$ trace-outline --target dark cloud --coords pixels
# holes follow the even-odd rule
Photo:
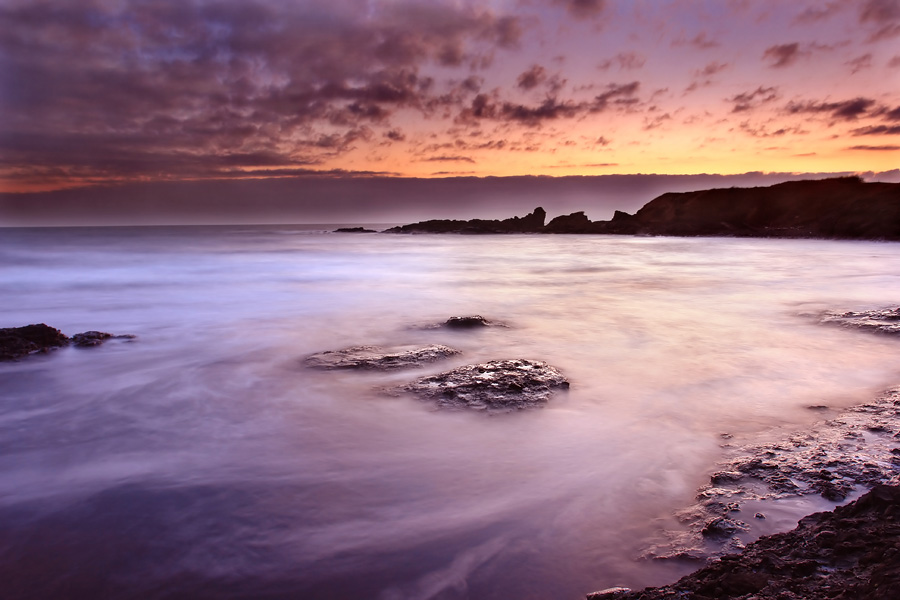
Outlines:
[[[611,142],[606,137],[602,136],[595,141],[596,146],[597,145],[604,146],[608,146]]]
[[[597,17],[605,8],[606,0],[552,0],[554,4],[564,6],[569,13],[574,17],[580,19]]]
[[[444,3],[385,3],[376,11],[361,11],[357,2],[319,0],[291,3],[268,0],[183,2],[179,0],[62,3],[48,0],[0,4],[0,114],[17,116],[0,121],[0,141],[4,146],[0,170],[22,176],[31,168],[37,180],[51,173],[76,174],[81,178],[151,176],[211,176],[244,157],[246,167],[256,167],[254,156],[286,166],[315,164],[354,147],[353,141],[371,138],[370,126],[390,130],[390,120],[398,109],[413,109],[428,115],[446,105],[461,102],[460,96],[439,96],[434,90],[434,81],[421,73],[430,64],[464,68],[520,41],[522,29],[517,17],[498,15],[481,8]],[[474,77],[463,82],[470,94],[481,86]]]
[[[878,125],[876,126],[869,126],[852,130],[851,132],[854,136],[875,135],[900,135],[900,125],[895,125],[891,126],[887,125]]]
[[[421,160],[425,162],[459,162],[476,163],[471,157],[463,156],[456,156],[443,155],[439,156],[429,157]]]
[[[854,120],[869,113],[870,109],[874,108],[877,104],[875,100],[867,98],[858,97],[854,99],[837,102],[818,102],[814,101],[800,102],[790,101],[786,107],[786,111],[792,114],[811,113],[826,113],[833,118],[839,120]]]
[[[522,89],[527,90],[531,90],[544,82],[547,78],[547,73],[545,68],[539,65],[534,65],[526,71],[520,74],[517,80],[517,86]]]
[[[598,64],[598,69],[606,71],[615,64],[621,70],[636,70],[642,68],[646,62],[646,57],[640,54],[633,52],[623,52],[617,54],[611,58],[603,61]]]
[[[456,122],[471,124],[483,119],[517,122],[532,127],[540,126],[544,121],[566,118],[573,118],[584,114],[604,112],[612,107],[627,107],[637,103],[638,99],[634,97],[641,85],[637,80],[626,84],[610,84],[605,87],[605,91],[590,101],[561,100],[552,94],[538,105],[529,105],[499,100],[495,95],[479,94],[474,98],[469,106],[463,109],[458,117]]]
[[[401,131],[394,129],[391,130],[384,133],[384,137],[393,141],[403,141],[407,138]]]
[[[779,97],[777,87],[766,87],[760,86],[755,90],[738,94],[725,100],[734,105],[732,111],[735,113],[753,110],[764,104],[774,101]]]
[[[847,148],[850,150],[877,151],[891,151],[891,152],[900,150],[900,146],[896,145],[882,145],[876,146],[862,145],[858,145]]]
[[[763,55],[763,59],[769,61],[769,66],[773,68],[781,68],[789,66],[795,63],[804,53],[800,51],[799,43],[790,43],[771,46],[764,51]]]

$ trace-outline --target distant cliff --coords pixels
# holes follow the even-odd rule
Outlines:
[[[527,217],[502,220],[428,221],[387,230],[396,233],[426,232],[439,233],[516,233],[523,232],[546,233],[584,233],[695,236],[717,236],[900,240],[900,184],[863,182],[858,176],[830,179],[787,182],[767,187],[715,189],[681,193],[667,193],[651,201],[633,215],[617,211],[611,221],[592,221],[582,212],[556,217],[544,226],[545,212],[540,207]]]

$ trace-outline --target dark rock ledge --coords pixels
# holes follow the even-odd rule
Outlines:
[[[34,353],[44,353],[62,347],[72,345],[83,347],[90,347],[97,346],[110,339],[134,339],[135,335],[115,335],[108,333],[96,331],[90,331],[76,334],[69,338],[60,331],[45,324],[32,324],[23,327],[5,328],[0,328],[0,360],[15,360]]]
[[[417,367],[458,354],[461,351],[442,345],[435,344],[422,347],[410,346],[398,346],[387,348],[376,346],[355,346],[333,351],[326,351],[313,354],[307,357],[304,362],[308,367],[324,369],[394,370],[404,368]]]
[[[900,592],[900,486],[895,479],[891,485],[879,485],[854,502],[830,512],[819,512],[801,519],[796,530],[764,537],[752,543],[739,555],[726,555],[671,585],[634,591],[623,588],[613,588],[587,595],[588,600],[661,600],[665,599],[704,600],[708,599],[779,600],[839,599],[846,600],[895,600]]]
[[[482,410],[491,413],[500,413],[538,407],[546,403],[557,391],[568,389],[569,383],[558,370],[544,362],[524,359],[490,361],[486,363],[463,366],[440,374],[421,378],[396,390],[402,392],[411,392],[423,399],[435,402],[439,408]]]
[[[779,443],[728,448],[731,455],[710,478],[710,483],[699,489],[694,505],[675,514],[686,530],[663,532],[663,539],[649,547],[643,557],[650,559],[690,559],[701,560],[741,549],[744,545],[735,534],[749,529],[749,523],[760,516],[754,513],[744,514],[746,501],[774,501],[816,494],[833,502],[843,501],[853,492],[887,482],[900,473],[900,451],[897,447],[900,436],[900,388],[894,388],[869,403],[849,409],[832,419],[820,422],[807,432],[794,434]]]

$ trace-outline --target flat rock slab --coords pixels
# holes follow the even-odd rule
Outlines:
[[[900,334],[900,308],[872,310],[867,311],[827,312],[821,318],[822,323],[832,324],[879,333],[892,334]]]
[[[404,386],[399,390],[414,393],[422,398],[433,401],[442,408],[482,410],[492,412],[505,412],[541,406],[547,402],[556,391],[568,389],[569,383],[557,369],[541,361],[513,359],[491,361],[486,363],[464,366],[436,375],[424,377]]]
[[[424,364],[434,362],[460,353],[460,351],[443,345],[434,345],[421,347],[409,346],[392,347],[388,348],[376,346],[356,346],[338,350],[316,353],[306,358],[304,362],[309,367],[321,369],[391,370],[414,367],[419,367]]]

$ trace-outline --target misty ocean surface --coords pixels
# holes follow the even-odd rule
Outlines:
[[[846,407],[864,402],[900,379],[900,344],[897,340],[816,324],[817,312],[885,307],[900,301],[900,244],[844,241],[533,235],[502,236],[335,234],[297,226],[0,229],[0,328],[45,322],[69,335],[91,329],[138,336],[134,341],[113,340],[98,348],[66,348],[0,366],[0,598],[72,598],[573,599],[614,584],[634,587],[671,582],[697,566],[637,560],[685,506],[725,454],[722,433],[737,445],[779,439],[824,417],[807,406]],[[542,359],[564,372],[572,386],[542,409],[502,415],[440,411],[412,396],[389,396],[379,390],[466,364],[506,358]],[[302,364],[309,353],[349,346],[446,343],[464,353],[424,368],[389,372],[313,371]],[[510,326],[461,331],[423,328],[455,315],[479,314]]]

